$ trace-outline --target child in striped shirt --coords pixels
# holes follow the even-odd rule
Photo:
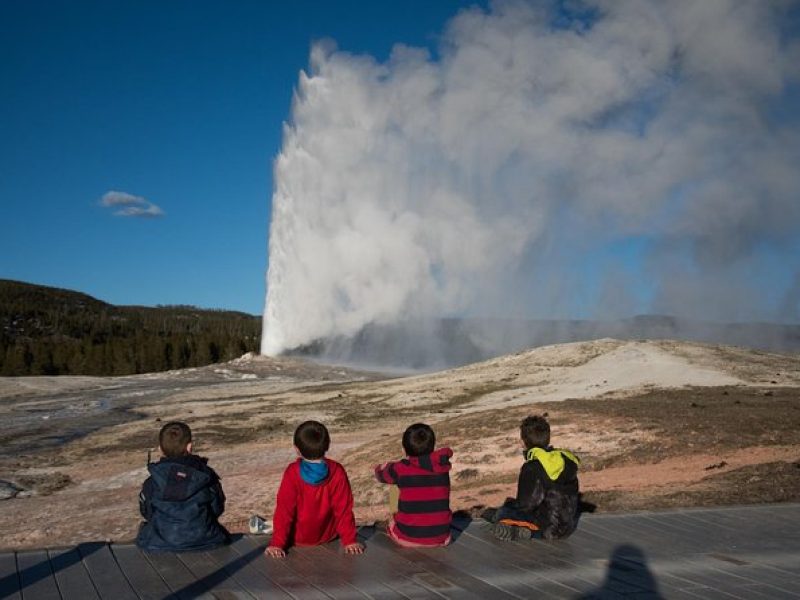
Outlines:
[[[401,460],[387,463],[375,467],[375,476],[379,482],[390,484],[390,508],[392,515],[386,533],[400,546],[446,546],[450,541],[450,527],[452,514],[449,506],[450,488],[449,473],[451,466],[452,449],[445,447],[435,450],[435,434],[428,424],[417,423],[408,427],[403,435],[402,444],[407,457]]]

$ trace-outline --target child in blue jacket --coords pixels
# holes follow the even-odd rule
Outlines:
[[[207,459],[192,454],[192,437],[190,428],[185,423],[176,421],[163,426],[159,435],[159,444],[163,457],[157,462],[148,464],[149,477],[144,483],[139,497],[140,511],[145,520],[141,526],[136,540],[137,546],[146,551],[167,551],[206,550],[226,543],[230,540],[228,533],[218,520],[224,511],[225,498],[219,478],[215,471],[207,465]]]

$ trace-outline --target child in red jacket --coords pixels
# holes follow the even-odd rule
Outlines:
[[[345,471],[341,464],[324,457],[330,445],[329,432],[323,424],[315,421],[307,421],[298,426],[294,434],[294,445],[299,457],[285,469],[278,492],[273,521],[273,536],[265,553],[272,558],[286,557],[286,548],[291,545],[317,545],[331,541],[338,536],[347,554],[362,554],[365,547],[357,541],[351,488]]]
[[[424,423],[412,424],[404,433],[401,441],[408,458],[375,467],[375,475],[378,481],[396,486],[399,491],[396,505],[390,488],[390,509],[393,514],[386,532],[397,544],[404,546],[444,546],[450,542],[451,509],[449,504],[450,488],[449,472],[451,468],[450,459],[453,453],[450,448],[445,447],[435,450],[435,435],[431,427]]]

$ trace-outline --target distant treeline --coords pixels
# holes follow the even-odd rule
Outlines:
[[[82,293],[7,280],[0,280],[0,376],[50,375],[123,375],[192,367],[230,360],[250,351],[258,352],[262,318],[240,312],[201,309],[190,306],[171,306],[147,307],[110,305]]]

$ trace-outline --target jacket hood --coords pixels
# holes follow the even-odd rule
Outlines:
[[[536,460],[542,465],[547,475],[551,480],[556,481],[566,467],[566,460],[573,462],[577,467],[580,463],[579,459],[572,453],[568,450],[551,448],[545,449],[537,446],[526,451],[526,461]]]
[[[319,485],[325,482],[328,478],[330,469],[326,460],[322,460],[321,462],[314,462],[303,459],[299,459],[299,467],[300,475],[303,481],[311,485]]]
[[[426,471],[437,473],[442,473],[449,472],[451,468],[450,458],[452,457],[453,453],[451,449],[447,447],[443,447],[430,454],[413,457],[407,457],[405,460],[406,463]]]
[[[207,459],[194,455],[188,455],[179,457],[163,458],[158,462],[149,464],[148,470],[157,488],[161,490],[163,499],[173,501],[182,501],[192,496],[202,489],[209,486],[218,477],[207,465]]]

